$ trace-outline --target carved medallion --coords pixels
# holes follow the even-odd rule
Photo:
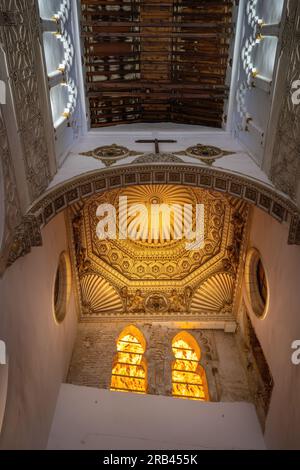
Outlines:
[[[153,313],[163,313],[167,311],[169,306],[169,303],[167,297],[161,293],[152,293],[147,297],[145,302],[146,310]]]
[[[100,161],[108,167],[123,159],[124,159],[130,156],[136,156],[142,154],[139,152],[130,151],[129,149],[123,146],[120,146],[116,144],[111,144],[113,145],[99,147],[91,151],[79,154],[81,155],[94,158]]]
[[[179,153],[179,155],[183,155],[198,159],[204,163],[211,165],[217,160],[225,156],[234,154],[235,152],[226,151],[221,149],[217,147],[204,145],[200,144],[195,145],[190,147],[184,151]]]

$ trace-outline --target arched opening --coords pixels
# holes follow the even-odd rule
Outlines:
[[[181,332],[172,340],[172,348],[175,359],[172,366],[172,393],[174,397],[181,398],[204,401],[209,401],[209,394],[207,380],[205,370],[199,363],[201,356],[201,349],[194,337],[190,334],[186,332]]]
[[[147,368],[144,356],[146,348],[146,342],[142,332],[132,325],[123,330],[117,340],[117,353],[114,361],[112,370],[111,387],[112,391],[128,392],[143,393],[147,393]]]

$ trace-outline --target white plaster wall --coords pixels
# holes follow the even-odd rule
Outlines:
[[[207,403],[157,396],[122,393],[64,384],[61,388],[55,416],[48,444],[48,449],[70,450],[99,450],[104,449],[117,450],[145,450],[150,449],[159,450],[200,449],[265,449],[263,438],[253,405],[246,403]]]
[[[215,129],[199,126],[192,126],[168,123],[159,124],[141,124],[123,125],[91,131],[73,145],[68,155],[49,186],[51,189],[60,184],[64,183],[77,176],[83,175],[91,171],[107,168],[102,162],[96,159],[80,155],[83,152],[91,151],[98,147],[115,144],[124,146],[131,150],[150,153],[154,153],[154,144],[137,144],[135,140],[151,140],[155,139],[164,140],[176,140],[178,143],[160,144],[160,152],[176,152],[185,150],[189,147],[198,144],[217,146],[227,151],[233,152],[233,154],[223,157],[215,162],[213,167],[222,170],[228,171],[242,176],[246,176],[269,186],[273,187],[270,181],[265,174],[258,166],[240,143],[227,132],[219,129]],[[122,166],[130,166],[137,157],[128,157],[109,167],[116,168]],[[183,156],[182,159],[184,163],[207,168],[205,164],[194,158]]]
[[[288,224],[280,224],[258,209],[255,209],[250,239],[250,245],[256,247],[261,253],[268,279],[270,292],[270,302],[267,317],[261,321],[251,314],[251,319],[271,370],[275,384],[266,425],[265,437],[268,448],[276,449],[280,448],[290,449],[295,448],[300,449],[300,366],[293,365],[291,361],[292,350],[291,345],[295,339],[300,339],[300,299],[299,295],[300,283],[300,247],[287,245],[288,233]]]
[[[68,368],[77,327],[74,296],[72,291],[66,318],[61,325],[56,324],[53,315],[52,299],[54,282],[59,256],[61,252],[67,249],[67,240],[63,214],[61,214],[43,230],[43,247],[34,248],[30,254],[19,260],[6,272],[0,283],[0,338],[6,342],[9,361],[8,391],[4,421],[0,439],[0,449],[45,449],[47,442],[60,385],[64,381]]]

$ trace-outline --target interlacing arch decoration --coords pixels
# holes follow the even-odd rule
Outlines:
[[[243,71],[245,75],[244,79],[241,81],[237,90],[237,107],[238,113],[242,121],[241,125],[243,130],[247,130],[247,124],[252,118],[247,109],[246,102],[246,95],[249,90],[251,90],[253,77],[256,75],[256,69],[253,63],[253,56],[255,47],[257,47],[260,41],[261,37],[259,33],[259,27],[262,23],[262,21],[257,14],[257,6],[258,0],[248,0],[246,7],[246,9],[248,24],[251,29],[250,35],[246,36],[244,40],[244,44],[241,51],[241,58],[243,67]]]
[[[279,27],[280,19],[278,19],[276,24],[267,24],[264,12],[260,14],[263,0],[248,0],[246,3],[246,18],[244,24],[244,34],[241,51],[241,57],[240,76],[236,94],[237,108],[238,115],[241,121],[237,127],[240,131],[249,131],[249,125],[263,134],[263,130],[253,122],[254,118],[247,108],[247,97],[249,93],[258,87],[265,93],[271,95],[278,45]],[[258,58],[260,54],[268,55],[267,61],[270,68],[267,72],[263,70],[263,67]]]
[[[172,348],[175,359],[172,365],[172,393],[174,397],[181,398],[203,401],[209,401],[209,393],[206,375],[204,368],[200,365],[201,355],[201,350],[199,345],[196,340],[191,334],[184,331],[175,336],[172,342]]]
[[[111,388],[112,391],[127,392],[133,392],[141,394],[147,393],[147,367],[144,355],[146,348],[146,341],[139,329],[132,325],[130,325],[123,330],[117,340],[117,353],[115,357],[112,369]]]
[[[258,0],[248,0],[246,8],[246,10],[248,21],[249,27],[250,25],[253,29],[258,24],[259,20],[259,18],[257,14],[257,8]]]
[[[72,37],[69,32],[71,28],[71,10],[72,6],[70,0],[63,0],[57,12],[54,10],[51,18],[41,18],[44,35],[50,32],[57,40],[57,49],[61,41],[63,48],[63,53],[60,61],[56,65],[56,69],[47,71],[51,93],[53,124],[56,129],[67,121],[70,120],[75,111],[77,104],[78,91],[74,78],[73,70],[75,53]],[[66,87],[67,91],[67,96],[59,90],[59,87]],[[46,0],[39,0],[40,9]],[[59,116],[55,108],[59,105]],[[52,53],[48,51],[48,54]]]

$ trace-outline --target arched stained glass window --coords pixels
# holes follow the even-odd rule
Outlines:
[[[172,369],[172,374],[173,396],[188,399],[204,401],[209,401],[209,396],[208,387],[205,370],[203,368],[199,363],[201,356],[201,350],[197,342],[193,336],[188,333],[182,332],[177,335],[173,340],[172,344],[172,348],[175,358]]]
[[[133,326],[129,326],[122,332],[117,341],[117,352],[113,366],[112,372],[111,387],[112,391],[130,392],[141,393],[146,393],[147,387],[147,369],[145,360],[143,356],[146,349],[146,342],[141,332]]]

